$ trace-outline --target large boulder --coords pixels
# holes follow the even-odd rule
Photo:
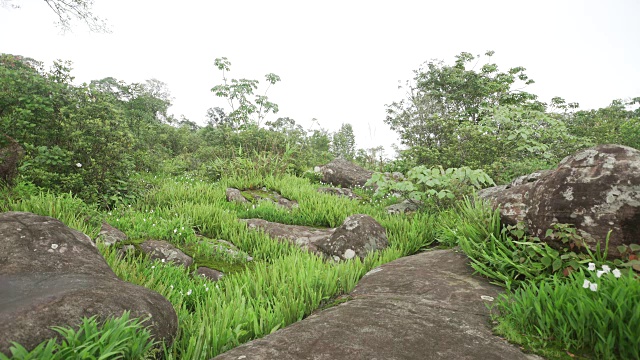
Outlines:
[[[78,326],[82,318],[96,315],[101,319],[121,316],[124,311],[130,311],[132,317],[151,317],[145,324],[150,326],[155,340],[164,340],[167,345],[171,344],[177,332],[177,316],[171,303],[159,294],[143,287],[122,281],[115,275],[88,236],[66,226],[58,220],[29,213],[7,212],[0,215],[0,353],[9,354],[10,341],[16,341],[30,350],[43,341],[59,335],[50,328],[56,326]]]
[[[25,153],[24,149],[13,139],[11,137],[4,135],[0,135],[0,184],[5,183],[11,185],[17,175],[17,168]]]
[[[357,256],[363,259],[370,252],[384,249],[389,245],[385,230],[376,220],[367,215],[358,214],[348,217],[340,227],[323,229],[305,226],[281,224],[260,219],[244,219],[250,229],[261,230],[276,239],[286,241],[324,257],[338,261],[351,259]]]
[[[500,206],[502,222],[509,224],[524,222],[532,235],[538,236],[557,248],[567,246],[557,239],[545,238],[546,230],[552,228],[555,223],[573,224],[591,250],[595,250],[598,243],[604,249],[607,233],[612,230],[607,254],[612,258],[620,257],[619,245],[640,244],[640,151],[629,147],[618,145],[601,145],[593,148],[586,149],[564,159],[555,170],[541,172],[517,179],[508,187],[504,187],[499,191],[486,190],[478,195],[491,201],[494,206]]]
[[[260,339],[254,340],[215,357],[215,360],[371,360],[429,360],[433,359],[498,360],[541,360],[538,356],[523,353],[520,348],[493,334],[490,325],[490,312],[487,306],[499,295],[501,289],[484,278],[474,275],[466,256],[451,250],[436,250],[402,258],[383,265],[369,272],[357,285],[350,295],[351,300],[309,316],[303,320],[279,330]]]
[[[338,158],[319,168],[322,175],[322,181],[336,186],[351,188],[358,186],[359,187],[363,187],[367,181],[372,177],[373,172],[365,169],[344,159]]]

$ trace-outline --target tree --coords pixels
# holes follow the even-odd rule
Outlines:
[[[91,31],[96,32],[109,32],[109,31],[106,21],[93,14],[94,0],[44,0],[44,1],[54,13],[58,19],[57,25],[64,31],[70,30],[72,22],[75,19],[79,20],[85,23]],[[12,4],[12,0],[0,0],[3,7],[19,8],[21,5]]]
[[[343,123],[339,131],[333,134],[332,138],[331,151],[334,156],[342,158],[349,160],[353,160],[355,156],[355,138],[352,127],[349,123],[345,124]]]
[[[490,59],[477,69],[481,57],[464,52],[457,55],[453,65],[447,65],[440,61],[431,60],[414,72],[414,78],[405,84],[406,95],[404,99],[387,105],[387,115],[385,122],[400,135],[401,143],[408,148],[401,153],[403,158],[408,159],[407,166],[426,164],[432,166],[457,167],[464,166],[465,155],[455,152],[469,146],[462,144],[483,133],[479,127],[487,117],[493,116],[494,109],[503,106],[513,106],[544,112],[546,105],[538,101],[536,96],[522,90],[523,87],[534,82],[525,74],[525,68],[520,66],[509,69],[505,72],[500,71],[497,65],[489,61],[494,52],[489,51],[484,54]],[[487,143],[487,139],[480,137],[475,140]],[[477,158],[484,154],[467,154]]]
[[[231,64],[226,57],[215,59],[215,65],[222,73],[222,77],[223,83],[215,86],[211,90],[216,96],[226,98],[231,108],[231,112],[227,115],[235,127],[243,127],[251,125],[260,126],[266,115],[270,112],[275,114],[279,110],[278,105],[270,101],[266,95],[270,87],[281,80],[278,75],[271,73],[264,75],[268,85],[262,96],[254,93],[258,88],[259,80],[237,79],[228,80],[226,74],[230,69]]]

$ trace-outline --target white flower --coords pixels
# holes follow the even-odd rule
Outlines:
[[[162,260],[161,258],[161,262],[164,263],[165,261],[164,257]]]
[[[617,278],[620,278],[621,274],[621,271],[619,269],[615,269],[612,271],[613,275]]]
[[[583,288],[589,288],[590,284],[590,281],[585,279],[583,284]]]
[[[189,289],[186,295],[188,296],[193,292],[191,291],[193,290]]]
[[[172,285],[170,285],[170,288],[173,289],[175,287]]]
[[[605,272],[603,271],[597,271],[596,274],[599,279]]]
[[[591,291],[595,291],[593,292],[597,291],[598,284],[594,283],[591,283],[589,287]]]
[[[82,166],[82,164],[78,162],[79,163],[74,164],[79,168],[83,167]]]
[[[181,227],[181,230],[184,230],[184,227]]]
[[[175,233],[173,234],[177,233],[178,230],[176,229],[175,228],[173,232]]]
[[[156,226],[155,222],[153,225],[152,223],[152,226]]]
[[[592,262],[588,263],[588,270],[591,271],[595,271],[596,269],[596,264],[594,263],[590,263]]]
[[[60,246],[57,244],[51,244],[51,248],[55,250],[56,249]]]
[[[611,268],[607,265],[603,265],[602,267],[602,271],[605,273],[609,273],[611,270]]]
[[[209,288],[207,287],[206,286],[205,291],[208,292]]]
[[[146,219],[144,218],[143,217],[143,221],[146,222]]]
[[[155,266],[152,266],[151,269],[155,269]]]

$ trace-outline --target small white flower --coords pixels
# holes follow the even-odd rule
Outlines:
[[[205,291],[208,292],[209,288],[207,287],[206,286]]]
[[[131,205],[129,203],[128,207],[131,208]]]
[[[589,288],[590,284],[590,281],[585,279],[583,284],[583,288]]]
[[[150,213],[153,213],[153,210],[150,210]]]
[[[83,167],[82,166],[82,164],[78,162],[79,163],[74,164],[79,168]]]
[[[193,290],[189,289],[186,295],[188,296],[191,295],[192,291]]]
[[[621,274],[621,271],[619,269],[615,269],[612,271],[613,275],[617,278],[620,278]]]
[[[146,222],[146,219],[144,218],[143,217],[143,221]]]
[[[605,273],[609,273],[611,270],[611,268],[607,265],[603,265],[602,267],[602,271]]]
[[[160,260],[162,261],[160,262],[165,263],[165,259],[164,258]]]
[[[588,270],[591,271],[595,271],[596,269],[596,264],[594,263],[590,263],[592,262],[588,263]]]
[[[591,283],[589,287],[591,291],[595,291],[593,292],[597,291],[598,284],[594,283]]]
[[[153,225],[152,223],[152,226],[156,226],[155,222]]]
[[[51,248],[55,250],[56,249],[60,246],[57,244],[51,244]]]
[[[184,230],[184,227],[181,227],[181,230]]]
[[[176,229],[175,228],[173,232],[175,233],[173,234],[177,233],[178,230]]]
[[[597,271],[596,274],[599,279],[605,272],[603,271]]]
[[[111,216],[113,214],[110,212],[107,214]]]
[[[152,266],[151,269],[155,269],[155,266]]]
[[[170,285],[170,288],[173,289],[175,287],[172,285]]]

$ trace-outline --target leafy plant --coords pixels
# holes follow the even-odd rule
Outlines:
[[[441,166],[436,168],[428,168],[424,166],[418,166],[409,171],[405,180],[398,181],[382,173],[374,173],[364,186],[376,185],[377,189],[374,196],[378,198],[395,194],[412,200],[425,201],[429,200],[438,206],[451,206],[454,200],[460,200],[465,195],[471,194],[474,189],[479,189],[487,185],[494,185],[493,181],[483,170],[473,170],[467,167],[443,169]]]
[[[100,324],[96,316],[84,318],[77,330],[69,327],[52,327],[61,336],[61,342],[54,339],[43,342],[30,351],[26,350],[23,346],[14,342],[10,349],[11,358],[0,353],[0,360],[25,360],[29,359],[52,360],[97,359],[107,360],[114,359],[134,360],[150,358],[152,354],[152,349],[155,344],[152,340],[150,331],[144,327],[141,320],[136,318],[130,319],[130,313],[126,310],[120,318],[110,318]]]

